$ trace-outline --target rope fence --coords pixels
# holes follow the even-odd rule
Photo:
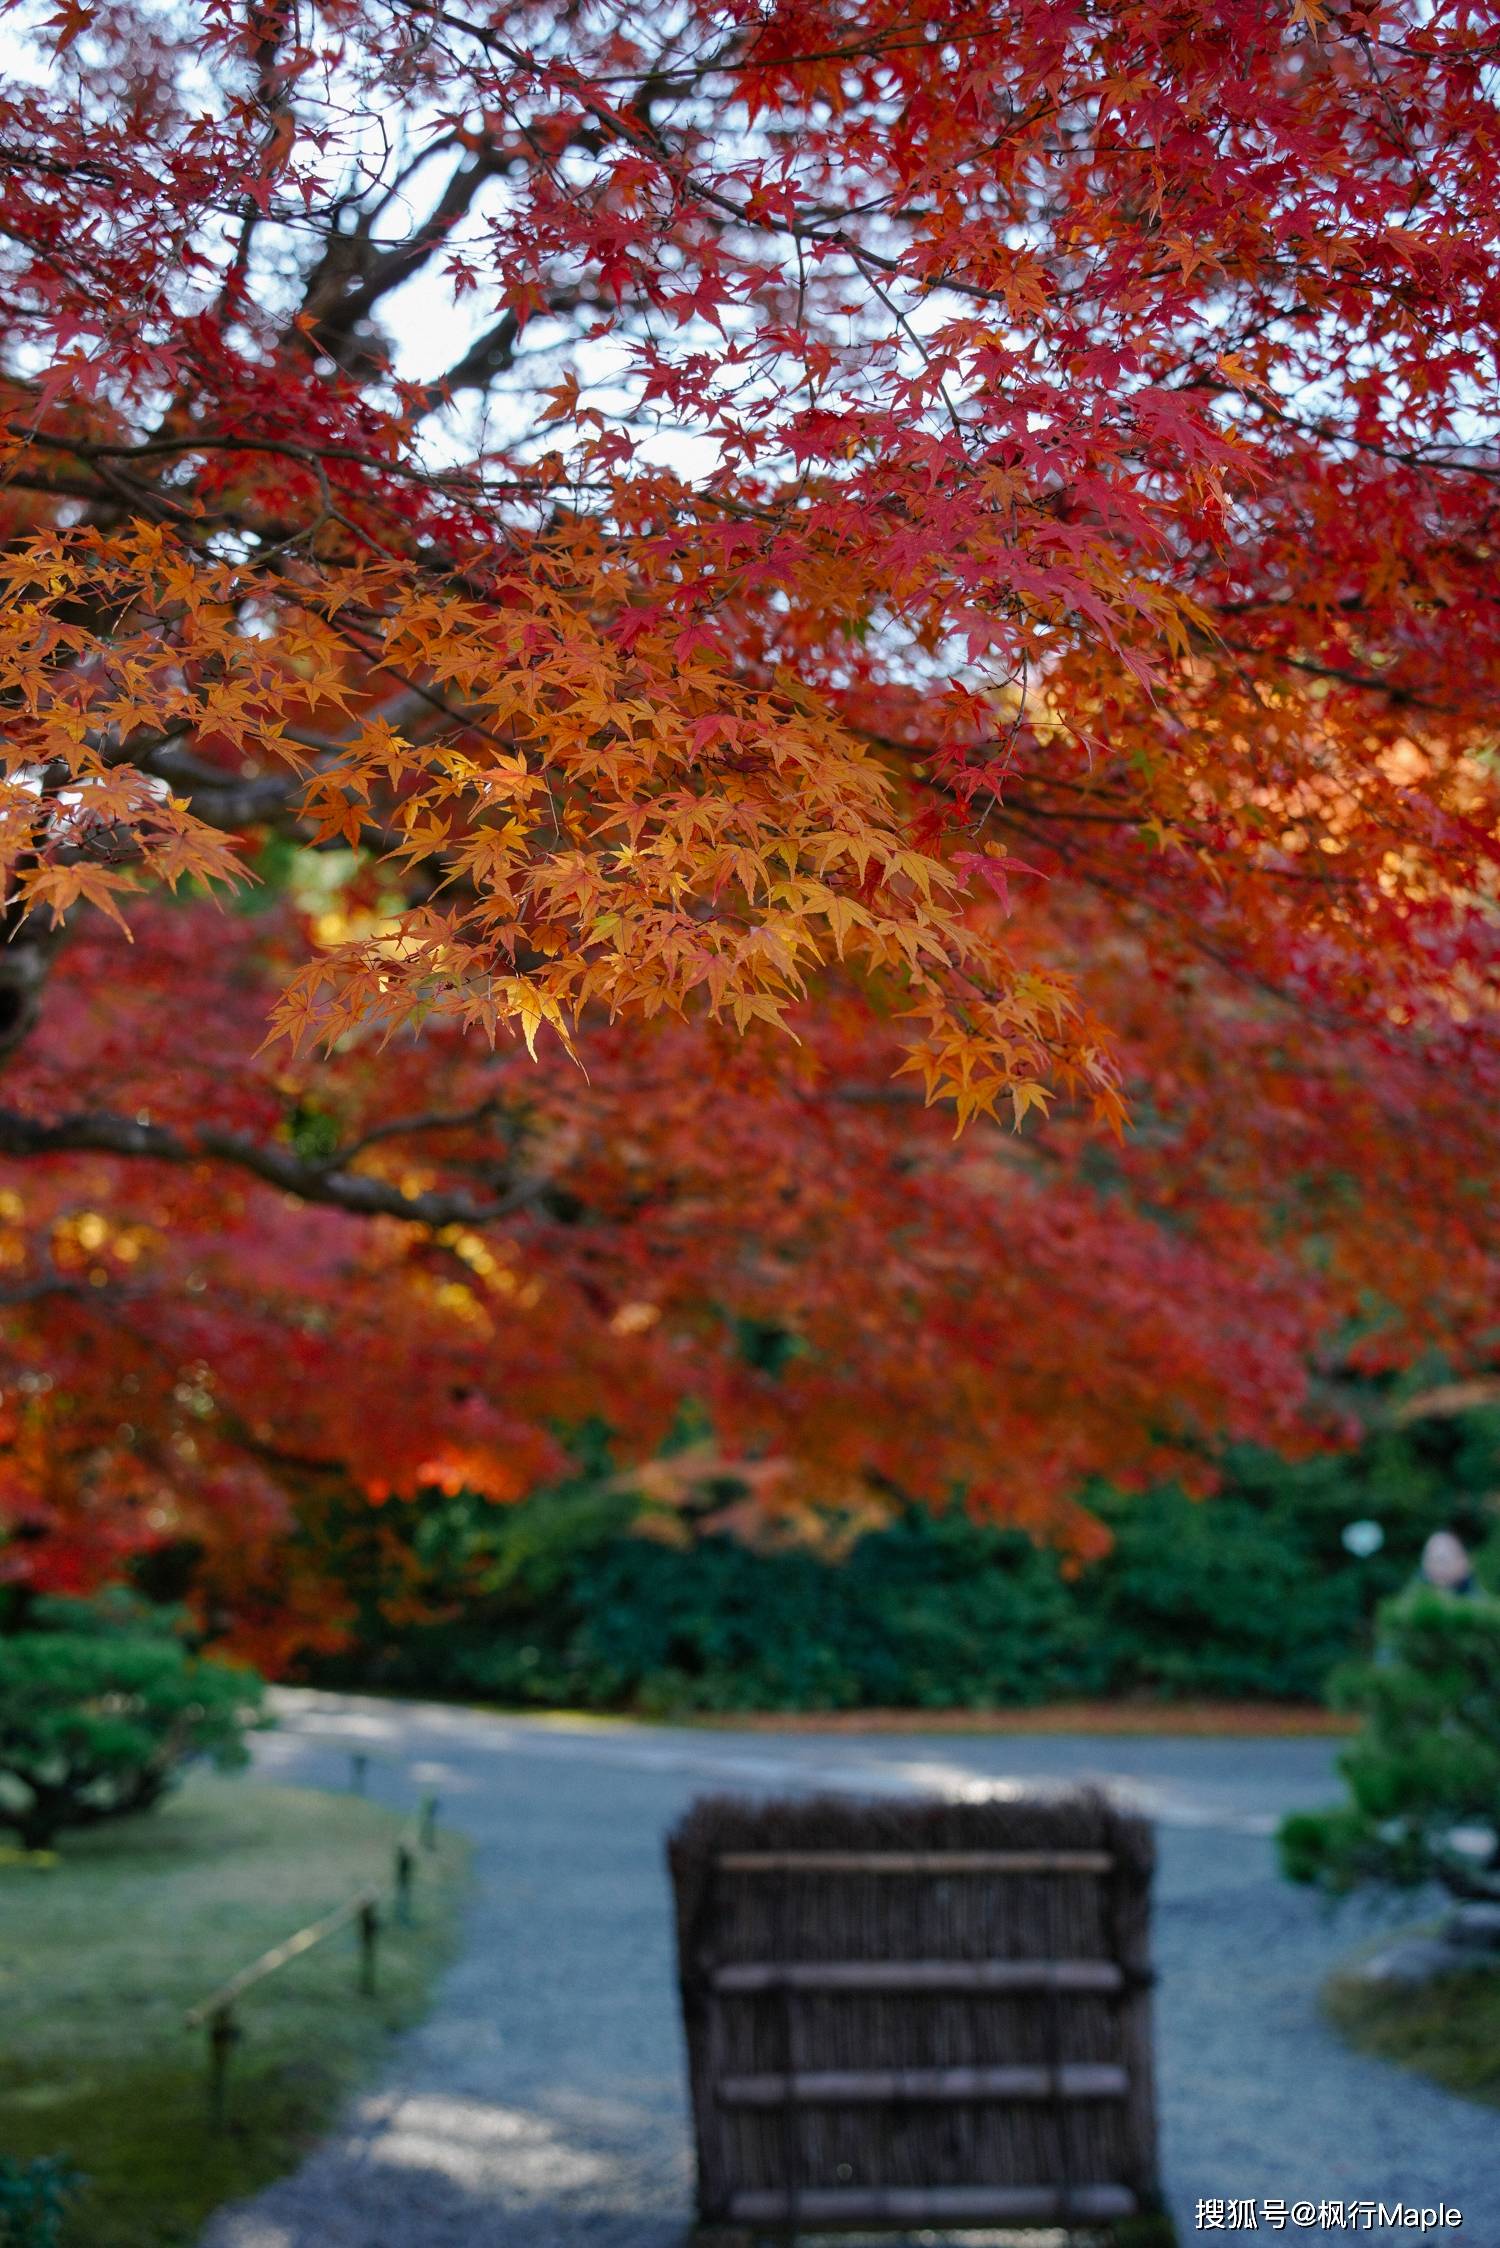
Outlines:
[[[352,1924],[358,1938],[356,1986],[360,1997],[373,1998],[377,1993],[377,1956],[384,1920],[385,1891],[369,1885],[247,1964],[184,2015],[187,2030],[206,2030],[209,2114],[214,2128],[222,2128],[227,2118],[229,2062],[244,2033],[237,2014],[242,2000],[265,1980]],[[437,1849],[438,1796],[429,1793],[398,1833],[392,1846],[391,1903],[396,1924],[407,1928],[415,1924],[414,1894],[421,1855]],[[350,1781],[354,1792],[363,1794],[363,1773],[358,1782]]]

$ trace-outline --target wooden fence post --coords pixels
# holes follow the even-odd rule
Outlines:
[[[378,1908],[373,1899],[366,1899],[359,1907],[357,1917],[360,1953],[359,1988],[362,1995],[373,1996],[376,1990],[376,1953],[380,1922]]]
[[[434,1793],[427,1793],[422,1799],[420,1809],[420,1840],[423,1848],[431,1851],[437,1847],[437,1821],[440,1804],[439,1797]]]
[[[363,1890],[317,1921],[295,1933],[236,1974],[183,2017],[189,2030],[206,2028],[208,2036],[209,2104],[214,2125],[224,2121],[227,2093],[227,2075],[232,2048],[242,2035],[234,2012],[246,1993],[293,1960],[353,1923],[358,1937],[358,1988],[362,1995],[373,1996],[376,1991],[377,1946],[382,1918],[376,1893]],[[416,1861],[412,1846],[403,1840],[397,1847],[397,1917],[409,1917],[409,1888]]]
[[[228,2065],[233,2048],[243,2034],[234,2019],[232,2006],[226,2005],[215,2009],[208,2022],[210,2120],[214,2129],[222,2128],[226,2118]]]
[[[415,1854],[409,1843],[403,1839],[395,1845],[395,1912],[397,1920],[402,1926],[410,1926],[413,1921],[412,1897],[414,1872],[416,1863]]]

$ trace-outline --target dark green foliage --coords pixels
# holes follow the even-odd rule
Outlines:
[[[677,1711],[999,1706],[1094,1694],[1317,1700],[1333,1668],[1361,1646],[1377,1603],[1412,1577],[1426,1535],[1444,1525],[1478,1544],[1488,1521],[1484,1498],[1500,1477],[1495,1415],[1374,1434],[1360,1450],[1293,1464],[1245,1447],[1227,1457],[1223,1489],[1201,1502],[1170,1486],[1135,1496],[1097,1487],[1086,1496],[1115,1539],[1110,1555],[1069,1580],[1055,1557],[1017,1533],[973,1522],[958,1506],[941,1515],[914,1509],[859,1539],[837,1564],[803,1551],[757,1552],[728,1537],[688,1532],[685,1544],[638,1534],[646,1516],[610,1476],[605,1431],[586,1432],[577,1481],[508,1509],[464,1493],[382,1511],[380,1539],[399,1526],[410,1569],[398,1582],[357,1501],[319,1524],[360,1613],[353,1648],[316,1675],[523,1703]],[[1347,1523],[1364,1516],[1380,1521],[1387,1542],[1372,1559],[1353,1559],[1340,1542]],[[433,1620],[392,1622],[411,1615],[414,1590]]]
[[[1375,1659],[1350,1666],[1334,1678],[1335,1699],[1365,1715],[1365,1729],[1339,1760],[1351,1800],[1326,1812],[1300,1814],[1284,1821],[1279,1838],[1283,1868],[1289,1877],[1339,1896],[1358,1888],[1407,1889],[1437,1878],[1460,1894],[1500,1896],[1500,1599],[1483,1593],[1461,1598],[1420,1585],[1387,1604],[1379,1613]],[[1454,1831],[1466,1828],[1490,1841],[1479,1860],[1455,1846]]]
[[[916,1513],[862,1539],[837,1567],[804,1551],[757,1553],[730,1537],[704,1536],[681,1548],[629,1532],[636,1504],[619,1494],[576,1487],[503,1511],[471,1499],[437,1502],[414,1523],[413,1541],[423,1565],[467,1563],[467,1595],[437,1623],[391,1631],[369,1600],[357,1649],[319,1674],[429,1687],[503,1701],[670,1710],[829,1709],[904,1702],[933,1707],[1036,1699],[1047,1692],[1093,1690],[1103,1679],[1084,1621],[1053,1560],[1015,1533],[977,1526],[959,1512],[942,1518]]]
[[[66,2164],[47,2157],[21,2163],[0,2154],[0,2248],[56,2248],[61,2222],[77,2182]]]
[[[1172,1486],[1137,1496],[1095,1490],[1089,1502],[1114,1533],[1114,1549],[1082,1583],[1079,1594],[1110,1643],[1114,1680],[1166,1695],[1204,1694],[1237,1698],[1317,1699],[1333,1666],[1349,1654],[1377,1599],[1412,1572],[1428,1530],[1451,1519],[1451,1499],[1441,1488],[1416,1506],[1406,1490],[1374,1490],[1346,1457],[1293,1464],[1247,1449],[1230,1457],[1224,1489],[1207,1501],[1194,1501]],[[1348,1522],[1366,1514],[1381,1520],[1388,1540],[1378,1556],[1359,1562],[1346,1553],[1339,1539]]]
[[[1089,1692],[1101,1682],[1099,1664],[1054,1563],[1018,1535],[975,1526],[960,1514],[940,1518],[915,1514],[862,1539],[838,1568],[801,1551],[761,1556],[722,1536],[680,1550],[619,1538],[579,1574],[574,1590],[582,1618],[566,1652],[584,1667],[589,1697],[656,1710],[826,1709],[901,1704],[929,1707],[1034,1701],[1045,1693]]]
[[[41,1600],[28,1609],[25,1628],[0,1634],[0,1827],[12,1829],[26,1849],[47,1849],[61,1831],[152,1807],[193,1759],[209,1758],[223,1769],[246,1761],[243,1735],[258,1713],[264,1686],[253,1673],[191,1654],[169,1619],[130,1599],[93,1602]]]
[[[340,1145],[343,1135],[336,1119],[306,1102],[298,1102],[286,1119],[286,1133],[294,1152],[306,1161],[317,1163],[329,1160]]]
[[[275,907],[290,882],[299,854],[299,846],[282,833],[272,832],[266,836],[249,864],[250,882],[233,893],[229,901],[232,910],[242,915],[264,914]]]

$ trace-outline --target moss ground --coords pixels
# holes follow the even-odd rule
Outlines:
[[[1421,1990],[1384,1989],[1359,1982],[1354,1976],[1334,1976],[1324,1993],[1327,2009],[1336,2026],[1359,2049],[1402,2063],[1457,2093],[1500,2107],[1500,1967],[1491,1966],[1444,1978]]]
[[[355,1936],[345,1929],[260,1984],[241,2004],[242,2041],[232,2056],[227,2125],[214,2130],[207,2111],[204,2035],[184,2028],[183,2013],[238,1969],[368,1884],[389,1888],[398,1819],[385,1808],[354,1798],[196,1775],[159,1812],[71,1837],[53,1867],[0,1864],[0,2150],[21,2158],[64,2155],[87,2180],[69,2219],[64,2248],[187,2248],[210,2210],[285,2171],[326,2127],[344,2095],[376,2067],[389,2034],[416,2018],[453,1943],[466,1868],[466,1850],[450,1835],[419,1857],[412,1928],[395,1927],[386,1911],[375,1997],[358,1995]]]

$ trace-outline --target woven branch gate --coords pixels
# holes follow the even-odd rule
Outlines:
[[[1153,1844],[1148,1825],[1090,1790],[1064,1796],[962,1803],[707,1799],[695,1804],[669,1842],[697,2155],[700,2227],[753,2233],[1068,2225],[1113,2229],[1127,2219],[1156,2219],[1131,2237],[1171,2240],[1158,2203],[1148,1947]]]

